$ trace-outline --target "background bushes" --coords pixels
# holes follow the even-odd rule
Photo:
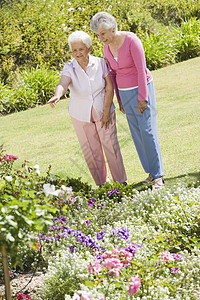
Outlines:
[[[0,81],[0,111],[1,115],[3,115],[14,112],[24,110],[28,108],[34,107],[41,104],[45,104],[49,100],[52,95],[56,85],[59,81],[60,77],[58,72],[52,70],[48,70],[44,67],[37,68],[29,70],[25,70],[19,74],[16,74],[16,79],[13,86],[5,85]]]
[[[52,74],[48,74],[50,69],[56,72],[61,70],[65,62],[72,57],[68,47],[67,40],[68,35],[75,30],[84,30],[92,36],[93,42],[92,54],[103,57],[102,44],[90,30],[89,25],[91,18],[96,12],[104,10],[109,12],[115,16],[118,23],[119,30],[126,30],[134,32],[140,37],[143,42],[147,61],[147,66],[151,70],[194,57],[199,56],[200,50],[200,23],[199,19],[200,11],[200,0],[138,0],[134,2],[130,0],[123,1],[99,0],[92,1],[86,0],[74,0],[70,1],[60,0],[30,0],[13,1],[5,0],[0,3],[1,8],[0,13],[0,76],[1,86],[0,113],[4,114],[32,107],[38,104],[45,103],[49,95],[53,93],[57,80],[56,78],[51,90],[49,81],[53,81]],[[41,86],[36,79],[35,88],[33,81],[34,77],[42,76]],[[32,82],[26,83],[28,72]],[[45,76],[50,79],[45,85]],[[18,82],[25,82],[24,86]],[[38,71],[42,68],[40,75]]]

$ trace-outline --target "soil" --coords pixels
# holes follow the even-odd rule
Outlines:
[[[44,277],[44,273],[40,272],[36,272],[31,281],[28,285],[28,283],[32,276],[32,273],[28,273],[15,278],[11,280],[10,284],[11,286],[11,292],[15,294],[25,294],[32,298],[30,299],[33,300],[38,300],[37,297],[36,293],[42,285]],[[5,293],[5,287],[2,281],[0,281],[0,295],[6,294]]]

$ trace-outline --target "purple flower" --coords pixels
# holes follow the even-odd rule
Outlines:
[[[172,267],[171,269],[172,273],[178,273],[180,269],[179,267]]]
[[[89,220],[85,220],[84,222],[87,227],[89,224]]]
[[[97,233],[97,239],[99,240],[103,239],[103,235],[107,233],[104,229],[103,230]]]
[[[127,246],[129,247],[125,248],[126,251],[131,253],[134,258],[136,251],[136,249],[131,246]]]
[[[128,228],[127,228],[121,227],[123,228],[114,229],[112,230],[112,234],[110,235],[114,235],[116,234],[119,238],[123,239],[128,240],[129,236],[129,232]]]
[[[59,217],[59,221],[62,223],[66,223],[67,221],[65,217]]]
[[[72,253],[77,252],[77,247],[74,245],[68,247],[69,249]],[[66,248],[66,250],[67,250],[67,249]]]
[[[114,189],[110,191],[108,191],[108,195],[109,197],[113,194],[115,193],[118,194],[121,192],[118,190]]]
[[[185,260],[186,258],[182,255],[178,253],[172,253],[172,255],[174,258],[174,259],[179,261],[183,259]]]
[[[132,245],[136,248],[142,249],[141,248],[143,247],[141,245],[133,242],[131,242]]]
[[[103,204],[99,205],[98,203],[97,208],[97,209],[101,208],[105,205]]]
[[[87,201],[88,206],[94,206],[95,202],[93,199],[95,199],[96,201],[96,199],[92,197],[92,199]]]

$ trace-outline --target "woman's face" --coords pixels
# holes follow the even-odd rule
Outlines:
[[[90,48],[88,48],[82,41],[79,41],[71,43],[71,47],[73,56],[78,62],[80,62],[88,58],[89,52],[90,52]]]
[[[105,44],[107,45],[111,43],[112,43],[113,40],[116,34],[116,30],[113,28],[109,29],[103,28],[105,27],[100,27],[98,31],[96,33],[97,37]]]

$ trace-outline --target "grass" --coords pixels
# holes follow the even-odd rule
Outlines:
[[[182,178],[186,181],[189,174],[190,182],[195,181],[199,178],[200,164],[200,81],[199,73],[200,65],[200,57],[167,67],[152,72],[156,89],[158,116],[158,128],[161,148],[165,172],[166,183],[170,184],[174,183],[176,178]],[[42,173],[45,173],[50,163],[52,166],[52,173],[64,177],[68,176],[73,177],[81,177],[83,181],[86,181],[95,186],[94,182],[88,170],[86,165],[67,111],[68,99],[61,101],[54,110],[48,105],[41,106],[36,108],[2,117],[0,119],[0,144],[3,144],[7,153],[15,155],[20,158],[15,164],[16,168],[20,166],[24,160],[28,160],[32,165],[39,164]],[[125,116],[119,111],[115,99],[117,119],[118,135],[128,179],[128,183],[137,183],[143,180],[146,175],[143,170],[140,163],[134,146],[130,134]]]

